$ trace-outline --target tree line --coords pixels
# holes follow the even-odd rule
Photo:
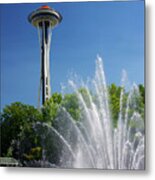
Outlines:
[[[20,102],[15,102],[5,107],[0,115],[0,157],[12,157],[18,160],[21,165],[26,165],[23,163],[33,161],[38,161],[42,158],[43,154],[42,139],[41,134],[36,133],[34,126],[34,124],[38,122],[42,123],[46,123],[50,126],[53,126],[55,120],[58,115],[58,110],[63,106],[66,110],[72,117],[76,121],[80,121],[81,115],[81,109],[79,104],[77,95],[74,93],[66,94],[63,96],[59,93],[54,93],[50,99],[46,101],[42,108],[38,109],[33,106],[24,104]],[[112,84],[108,86],[109,100],[109,104],[111,113],[111,117],[113,121],[113,127],[117,126],[117,124],[120,108],[120,96],[122,87]],[[145,89],[143,85],[139,85],[140,98],[139,96],[136,100],[138,103],[137,110],[141,115],[144,119],[145,92]],[[88,108],[90,103],[87,92],[86,88],[80,88],[79,91],[87,104]],[[52,163],[57,163],[58,159],[58,152],[57,154],[58,149],[53,144],[52,159]],[[123,100],[125,105],[127,100],[128,92],[125,92]],[[95,95],[92,95],[94,102],[95,100]],[[130,110],[132,111],[132,107]]]

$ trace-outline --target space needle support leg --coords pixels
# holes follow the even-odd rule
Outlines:
[[[45,102],[45,50],[44,35],[44,30],[45,32],[44,28],[46,27],[42,26],[42,38],[41,53],[41,63],[42,69],[41,67],[42,70],[41,71],[42,85],[42,104],[46,103]]]

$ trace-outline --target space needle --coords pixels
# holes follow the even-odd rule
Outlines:
[[[46,5],[45,5],[32,12],[28,17],[28,21],[34,26],[38,29],[39,40],[40,44],[41,52],[41,66],[40,79],[39,98],[39,105],[40,103],[40,93],[42,89],[42,104],[44,104],[46,100],[48,100],[51,96],[50,77],[50,49],[51,39],[52,29],[60,23],[62,19],[62,16],[58,12]]]

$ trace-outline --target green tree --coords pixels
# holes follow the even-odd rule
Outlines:
[[[145,90],[144,85],[140,84],[139,87],[140,94],[141,96],[141,100],[139,104],[139,111],[143,118],[144,120],[145,106]]]
[[[93,96],[90,91],[89,93],[88,90],[85,88],[81,88],[78,90],[80,94],[81,94],[83,99],[87,106],[89,108],[91,104],[90,99],[90,97],[88,96]],[[90,92],[90,95],[89,94]]]
[[[39,110],[32,106],[23,104],[19,102],[13,103],[10,105],[5,107],[0,115],[0,135],[1,143],[0,141],[1,156],[13,157],[17,159],[22,163],[24,163],[24,161],[39,160],[42,158],[43,147],[45,146],[48,149],[46,153],[48,158],[49,156],[50,162],[59,163],[59,155],[61,151],[61,144],[57,142],[55,135],[50,131],[50,127],[55,125],[56,126],[58,122],[54,119],[59,116],[58,120],[67,118],[66,112],[61,111],[60,107],[64,107],[74,120],[78,121],[83,118],[83,110],[80,104],[76,93],[66,94],[62,98],[62,95],[58,93],[54,93],[50,99],[46,101],[42,108]],[[120,110],[120,96],[122,88],[113,84],[108,87],[109,97],[109,103],[111,111],[111,115],[113,120],[114,127],[116,127]],[[145,89],[144,86],[140,84],[139,87],[140,97],[136,90],[134,94],[133,94],[129,104],[129,119],[132,115],[135,110],[141,114],[144,120],[145,93]],[[84,88],[81,88],[77,91],[80,93],[88,108],[90,108],[90,99],[88,91]],[[127,98],[129,94],[128,92],[124,92],[123,103],[123,115],[125,115],[126,106]],[[66,121],[62,121],[62,126],[65,132],[66,130]],[[91,94],[93,100],[97,105],[96,98],[96,94]],[[36,125],[37,122],[40,122],[40,131],[37,130]],[[42,123],[46,123],[47,127],[42,126]],[[41,135],[44,134],[44,137]]]
[[[62,99],[62,95],[57,93],[54,93],[50,99],[46,101],[43,107],[42,106],[43,121],[49,124],[53,124],[52,123],[56,117],[57,116],[57,112],[59,108],[61,105]]]
[[[140,84],[139,86],[140,96],[141,94],[143,104],[145,104],[145,90],[144,85]]]
[[[73,93],[74,94],[67,94],[65,95],[61,104],[63,108],[64,107],[67,111],[67,113],[68,111],[74,120],[79,120],[80,118],[80,109],[78,100],[77,95]]]
[[[114,84],[112,84],[108,87],[109,95],[109,103],[111,111],[111,115],[113,120],[113,125],[116,127],[118,119],[120,108],[120,99],[121,87],[117,86],[113,83]]]
[[[22,161],[25,157],[25,154],[29,154],[29,153],[33,147],[34,148],[40,146],[40,142],[38,138],[39,138],[35,133],[33,126],[37,121],[41,121],[42,123],[42,115],[37,109],[32,106],[26,105],[19,102],[15,102],[17,103],[13,103],[9,106],[6,106],[3,110],[0,117],[1,123],[0,122],[1,136],[1,156],[10,156]]]

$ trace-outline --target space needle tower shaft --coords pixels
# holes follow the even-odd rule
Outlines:
[[[29,22],[34,26],[37,27],[39,33],[39,37],[41,53],[41,62],[40,85],[41,89],[38,91],[42,90],[42,103],[43,105],[45,101],[49,99],[51,95],[50,78],[50,52],[51,36],[52,30],[55,26],[61,22],[62,18],[62,16],[57,12],[53,9],[48,6],[42,6],[42,7],[32,12],[28,17]],[[40,98],[40,92],[39,94],[39,100]]]

